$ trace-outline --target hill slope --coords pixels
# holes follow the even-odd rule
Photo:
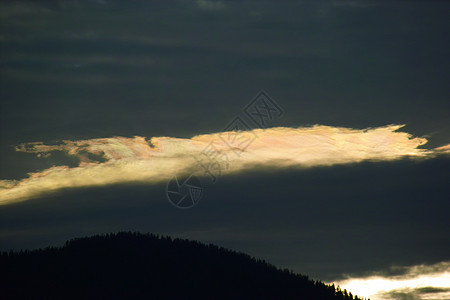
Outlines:
[[[322,283],[311,281],[308,277],[295,274],[287,270],[281,270],[263,261],[254,259],[247,255],[211,245],[202,244],[198,242],[138,233],[119,233],[69,240],[63,247],[4,253],[0,253],[0,298],[4,299],[19,298],[23,299],[50,298],[66,299],[71,298],[94,298],[98,299],[125,298],[188,299],[192,298],[231,299],[359,299]]]

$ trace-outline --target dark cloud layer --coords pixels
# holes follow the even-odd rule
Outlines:
[[[397,2],[378,2],[373,5],[336,5],[332,2],[288,2],[277,4],[273,2],[224,2],[225,9],[213,11],[200,9],[194,2],[107,2],[85,6],[80,3],[63,1],[58,5],[3,2],[1,53],[2,143],[39,140],[92,138],[111,135],[184,136],[220,130],[236,112],[262,88],[281,101],[289,113],[278,125],[292,126],[318,123],[361,128],[392,123],[408,124],[418,136],[433,133],[435,140],[449,140],[448,125],[443,122],[448,119],[448,50],[446,9],[449,3]]]
[[[238,176],[221,177],[216,184],[209,184],[210,179],[205,177],[206,198],[193,209],[186,211],[174,209],[166,199],[164,186],[127,186],[76,191],[69,191],[44,199],[5,206],[0,209],[2,249],[43,246],[55,242],[61,243],[68,237],[127,229],[169,234],[216,243],[266,258],[275,263],[327,280],[337,279],[343,273],[363,276],[367,270],[383,270],[392,265],[408,265],[437,262],[448,260],[450,245],[447,238],[450,226],[447,213],[450,208],[447,199],[449,190],[445,183],[449,159],[438,159],[433,161],[413,162],[407,160],[396,163],[365,163],[349,166],[274,172],[270,170]]]
[[[168,1],[13,1],[0,1],[0,179],[22,179],[31,171],[41,171],[57,164],[77,165],[78,161],[62,153],[36,161],[30,154],[15,152],[13,146],[36,141],[59,144],[61,140],[75,140],[119,136],[157,136],[188,137],[222,130],[262,88],[283,107],[285,114],[269,125],[292,127],[315,124],[360,128],[383,126],[387,124],[406,124],[404,131],[429,139],[428,149],[450,143],[449,38],[449,1]],[[46,246],[76,236],[122,230],[142,230],[213,242],[268,259],[272,262],[324,280],[341,279],[344,273],[362,277],[373,271],[386,272],[392,266],[449,261],[448,156],[431,160],[359,164],[301,170],[257,170],[236,176],[221,177],[216,185],[207,184],[206,197],[193,210],[181,211],[173,208],[166,199],[163,185],[142,186],[130,185],[64,191],[38,200],[0,207],[0,249]]]

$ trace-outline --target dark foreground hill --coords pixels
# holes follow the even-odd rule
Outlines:
[[[206,245],[198,242],[138,233],[120,233],[92,237],[73,239],[60,248],[50,248],[28,251],[0,253],[0,299],[34,299],[38,298],[53,299],[113,299],[117,298],[136,299],[225,299],[341,299],[345,300],[358,298],[320,282],[316,282],[287,270],[281,270],[263,261],[254,259],[249,256],[212,245]]]

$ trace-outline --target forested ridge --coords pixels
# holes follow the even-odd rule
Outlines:
[[[49,247],[44,249],[1,252],[0,257],[0,295],[1,299],[122,299],[190,299],[194,298],[221,299],[331,299],[338,300],[361,299],[332,285],[327,285],[319,281],[315,281],[286,269],[282,270],[262,260],[211,244],[207,245],[199,242],[156,235],[126,232],[68,240],[62,247]]]

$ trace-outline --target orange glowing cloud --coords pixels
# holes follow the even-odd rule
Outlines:
[[[370,160],[375,161],[393,160],[405,157],[419,158],[432,157],[439,153],[449,153],[449,145],[430,150],[417,148],[428,141],[423,138],[413,138],[409,133],[396,131],[403,125],[392,125],[364,130],[317,125],[310,127],[290,128],[282,127],[241,132],[225,132],[195,136],[189,139],[166,137],[154,137],[149,140],[143,137],[128,138],[124,137],[101,138],[76,141],[64,141],[59,145],[46,145],[40,142],[18,145],[17,151],[37,154],[37,156],[48,156],[53,151],[65,151],[69,155],[78,157],[80,161],[78,167],[57,166],[38,172],[30,173],[29,177],[19,181],[11,180],[0,180],[0,204],[7,204],[30,199],[65,188],[75,188],[107,185],[130,182],[154,183],[167,181],[175,174],[204,174],[207,166],[211,166],[222,175],[244,171],[257,166],[276,167],[309,167],[353,163]]]

